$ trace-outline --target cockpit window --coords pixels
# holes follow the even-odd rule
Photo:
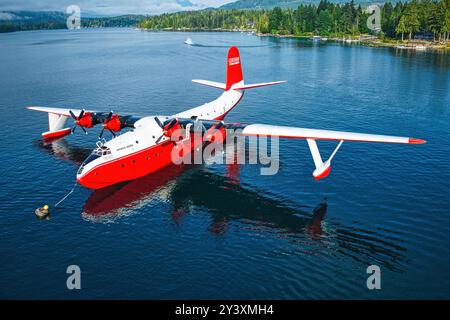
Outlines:
[[[93,150],[92,154],[98,155],[99,156],[103,156],[111,154],[111,150],[107,147],[103,145]]]
[[[104,140],[100,141],[97,141],[96,146],[97,144],[97,146],[81,165],[78,171],[78,174],[81,174],[86,164],[87,164],[103,156],[110,155],[112,150],[103,144],[107,142]]]
[[[78,174],[81,174],[86,164],[87,164],[103,156],[105,156],[111,154],[111,150],[108,148],[104,146],[102,146],[93,150],[91,154],[88,156],[80,167],[78,171]]]

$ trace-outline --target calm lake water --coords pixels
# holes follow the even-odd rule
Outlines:
[[[261,299],[450,298],[450,55],[329,44],[313,45],[308,41],[262,38],[236,33],[165,33],[140,32],[129,29],[107,29],[101,30],[20,32],[0,35],[0,110],[2,114],[0,141],[0,213],[0,298],[147,298],[151,299],[226,298]],[[139,115],[172,114],[214,99],[219,91],[191,83],[193,78],[224,81],[227,46],[239,45],[246,83],[288,79],[288,84],[249,91],[226,120],[410,136],[427,139],[426,145],[393,145],[358,143],[344,143],[334,160],[332,172],[328,178],[317,182],[311,176],[314,166],[305,140],[280,141],[281,165],[276,176],[261,176],[258,165],[234,166],[208,165],[182,169],[172,168],[127,184],[94,192],[79,186],[48,221],[36,220],[34,209],[46,203],[54,204],[72,188],[78,166],[94,146],[100,128],[95,128],[85,137],[80,129],[73,135],[52,144],[44,144],[39,135],[47,129],[47,115],[23,108],[32,105],[112,110]],[[66,289],[66,267],[73,264],[79,265],[82,273],[82,289],[70,291]],[[381,290],[368,290],[366,268],[374,263],[382,268]],[[324,155],[330,154],[335,144],[321,141]],[[188,46],[182,43],[188,37],[200,45]]]

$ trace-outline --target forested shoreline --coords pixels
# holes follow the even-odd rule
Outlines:
[[[295,9],[276,7],[272,9],[208,9],[197,11],[180,12],[153,16],[126,15],[117,17],[81,18],[81,27],[85,28],[108,27],[128,27],[137,26],[142,29],[157,30],[214,31],[235,31],[240,30],[253,31],[263,35],[310,37],[314,35],[338,38],[352,38],[365,34],[372,34],[386,41],[394,40],[412,39],[416,36],[425,34],[427,39],[441,42],[450,41],[450,0],[415,0],[403,3],[399,2],[395,3],[387,2],[381,5],[381,32],[375,32],[367,27],[367,21],[371,13],[367,13],[364,7],[357,5],[352,1],[344,4],[334,3],[327,0],[323,0],[318,4],[304,4]],[[41,29],[62,29],[66,28],[67,15],[63,13],[36,13],[37,18],[29,12],[25,13],[34,19],[22,19],[15,21],[0,21],[0,32],[6,32]]]
[[[241,10],[237,9],[229,10],[207,10],[175,13],[149,17],[139,22],[139,27],[143,29],[162,30],[244,30],[253,31],[263,34],[302,36],[309,36],[314,35],[339,37],[346,36],[355,36],[374,32],[367,27],[367,20],[370,15],[360,5],[356,6],[353,1],[343,4],[337,4],[323,0],[317,5],[301,5],[296,9],[283,9],[276,7],[270,10]],[[394,4],[387,2],[381,5],[381,31],[376,33],[380,38],[397,39],[412,39],[415,33],[428,33],[433,35],[433,39],[437,41],[448,41],[450,34],[450,0],[414,0],[406,3],[398,2]]]
[[[67,27],[66,22],[68,15],[60,12],[52,12],[39,13],[34,14],[44,16],[39,18],[33,17],[33,13],[26,12],[25,14],[29,15],[32,17],[21,18],[20,20],[12,21],[0,21],[0,33],[35,30],[66,29]],[[95,18],[91,17],[85,18],[82,15],[81,23],[81,27],[84,28],[130,27],[134,27],[146,17],[142,15],[121,15],[123,16],[107,17],[101,17]]]

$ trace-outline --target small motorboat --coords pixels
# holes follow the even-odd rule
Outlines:
[[[191,38],[188,37],[184,42],[185,44],[189,45],[193,45],[194,43]]]

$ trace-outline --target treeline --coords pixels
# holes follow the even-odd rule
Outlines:
[[[45,22],[41,23],[35,23],[31,24],[21,23],[6,23],[0,24],[0,33],[12,32],[19,31],[36,30],[55,29],[62,29],[67,28],[65,21],[64,23],[60,22]]]
[[[83,18],[82,16],[81,22],[81,26],[84,28],[108,27],[129,27],[136,26],[146,17],[142,15],[123,15],[121,16],[112,17],[92,18]]]
[[[50,29],[67,29],[66,20],[68,15],[61,13],[47,13],[38,15],[39,19],[29,13],[27,13],[30,17],[23,18],[18,20],[0,21],[0,33],[5,32]],[[84,28],[119,27],[134,27],[146,17],[141,15],[124,15],[122,16],[94,18],[85,18],[81,17],[81,27]],[[37,15],[40,13],[36,13],[33,15]]]
[[[270,10],[207,10],[166,14],[146,18],[139,23],[139,27],[148,29],[193,30],[253,30],[263,34],[270,34],[303,36],[311,34],[329,36],[357,35],[371,32],[367,26],[367,20],[370,14],[366,12],[360,5],[356,6],[353,1],[343,4],[337,4],[324,0],[317,5],[301,5],[296,9],[283,9],[276,7]],[[380,37],[397,38],[403,38],[406,34],[410,39],[416,32],[432,33],[437,40],[448,40],[450,31],[450,0],[414,0],[406,3],[398,2],[394,4],[387,2],[381,6],[381,28]]]
[[[206,9],[208,10],[180,12],[149,17],[138,24],[140,28],[157,30],[168,29],[183,29],[200,30],[204,29],[213,30],[222,29],[226,30],[239,29],[254,30],[256,27],[262,14],[268,11],[256,10],[244,10],[240,9],[222,10]]]

